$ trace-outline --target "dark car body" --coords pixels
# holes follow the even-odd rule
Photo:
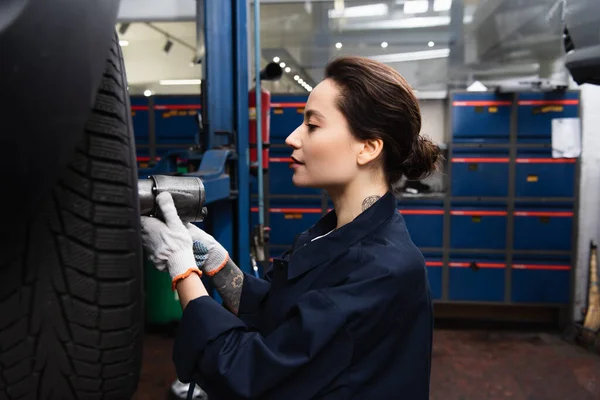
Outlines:
[[[2,170],[3,218],[0,238],[4,248],[12,248],[12,231],[38,211],[40,200],[49,193],[73,151],[76,140],[81,136],[98,88],[114,33],[120,0],[2,0],[0,4],[0,146],[2,152]]]
[[[564,31],[565,63],[573,78],[579,84],[589,83],[592,84],[600,84],[600,0],[566,0],[564,4]]]

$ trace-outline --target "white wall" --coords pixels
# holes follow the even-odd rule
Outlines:
[[[600,244],[600,112],[600,86],[586,84],[579,87],[581,91],[582,119],[582,145],[579,205],[578,252],[577,264],[575,273],[576,285],[573,314],[576,321],[581,320],[582,307],[586,306],[589,262],[589,248],[590,240],[593,240],[596,244]]]
[[[436,143],[438,144],[447,142],[447,121],[446,117],[448,110],[447,100],[427,100],[421,99],[420,103],[422,119],[422,125],[421,134],[429,137]]]

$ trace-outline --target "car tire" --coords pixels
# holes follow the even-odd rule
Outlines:
[[[100,86],[79,143],[68,165],[47,200],[40,199],[40,213],[27,225],[18,256],[10,260],[3,258],[0,267],[0,399],[131,399],[136,391],[141,367],[144,314],[142,252],[140,234],[134,137],[124,64],[117,36],[113,40]]]

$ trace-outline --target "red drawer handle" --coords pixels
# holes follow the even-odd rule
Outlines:
[[[471,210],[466,211],[454,210],[450,212],[451,215],[462,216],[505,216],[509,215],[507,211],[479,211],[475,210],[471,211]]]
[[[452,162],[457,163],[508,163],[510,158],[506,157],[495,157],[497,158],[489,157],[479,157],[467,158],[463,158],[455,157],[457,158],[452,158]]]

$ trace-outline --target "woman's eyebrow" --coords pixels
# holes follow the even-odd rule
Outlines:
[[[305,117],[307,120],[311,118],[311,117],[315,117],[315,118],[324,120],[325,118],[323,114],[316,110],[312,109],[307,109],[309,110],[305,110]]]

